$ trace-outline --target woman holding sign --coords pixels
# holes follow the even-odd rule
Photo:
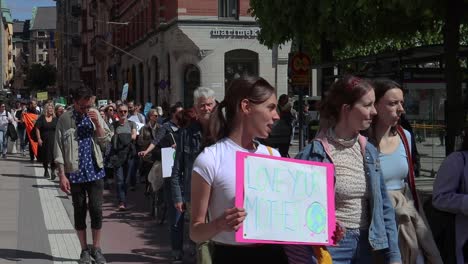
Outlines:
[[[388,79],[378,79],[373,81],[373,85],[375,90],[376,107],[378,114],[375,118],[369,131],[369,140],[379,151],[379,156],[381,168],[385,184],[386,184],[389,196],[395,209],[397,219],[407,219],[410,221],[398,221],[398,228],[399,240],[400,249],[404,263],[425,263],[424,259],[429,263],[443,263],[430,229],[427,226],[423,218],[424,212],[417,195],[416,190],[411,148],[411,134],[399,125],[401,115],[405,112],[403,107],[404,99],[402,87],[397,83]]]
[[[214,242],[214,248],[213,263],[241,263],[246,261],[250,263],[288,263],[286,256],[281,246],[273,245],[239,243],[235,241],[235,233],[246,218],[245,208],[234,207],[236,183],[236,151],[269,155],[280,156],[277,151],[258,143],[255,138],[267,138],[274,122],[279,119],[277,111],[277,101],[274,88],[264,79],[256,77],[254,78],[242,78],[234,80],[226,93],[225,98],[216,108],[210,119],[209,130],[205,138],[207,146],[195,161],[193,168],[191,192],[191,199],[192,203],[190,235],[193,241],[200,242],[210,240]],[[210,215],[210,220],[206,222],[206,215]]]
[[[335,204],[337,221],[346,229],[344,238],[337,246],[327,247],[335,263],[373,263],[371,257],[374,252],[384,257],[386,263],[401,263],[395,219],[394,210],[387,194],[385,183],[380,169],[377,150],[372,144],[366,144],[366,138],[360,135],[360,131],[367,129],[371,124],[373,117],[377,114],[374,106],[375,94],[372,85],[366,80],[351,76],[346,76],[333,83],[328,94],[321,106],[320,113],[322,119],[324,118],[322,129],[317,136],[296,158],[300,159],[331,163],[335,165]]]

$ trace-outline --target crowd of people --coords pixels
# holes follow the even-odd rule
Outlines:
[[[400,125],[404,109],[404,90],[398,83],[387,79],[366,79],[348,75],[336,80],[329,89],[327,95],[317,107],[320,125],[296,159],[334,164],[334,194],[337,225],[334,234],[336,245],[327,247],[292,244],[249,244],[236,242],[235,234],[248,216],[244,208],[234,206],[236,182],[236,151],[287,157],[291,139],[277,141],[273,132],[283,121],[284,139],[291,136],[293,114],[291,104],[287,95],[276,97],[275,88],[261,77],[245,77],[234,80],[226,92],[224,99],[217,101],[213,89],[201,87],[195,90],[193,107],[185,109],[181,103],[173,104],[164,116],[161,107],[155,107],[143,113],[141,103],[115,101],[98,108],[94,106],[95,97],[89,87],[83,86],[73,92],[73,104],[67,108],[47,102],[40,110],[35,99],[27,105],[18,102],[12,111],[6,111],[4,102],[0,104],[0,148],[2,156],[6,158],[8,124],[15,122],[17,131],[19,152],[25,157],[27,144],[30,149],[30,159],[34,160],[33,141],[38,143],[37,160],[44,165],[44,176],[53,180],[58,176],[61,189],[73,197],[75,228],[82,247],[80,263],[106,263],[101,248],[101,238],[103,191],[114,183],[116,210],[127,210],[127,190],[137,188],[138,181],[146,183],[144,193],[153,193],[168,209],[161,218],[160,224],[168,217],[173,263],[181,263],[185,259],[191,258],[198,263],[365,263],[449,263],[446,256],[451,255],[453,263],[461,264],[468,260],[468,205],[467,201],[468,173],[466,162],[468,147],[468,130],[461,150],[447,157],[440,169],[434,185],[433,207],[453,216],[454,225],[453,248],[444,248],[432,233],[434,222],[427,218],[415,186],[414,135]],[[152,188],[150,172],[160,165],[162,148],[175,148],[175,157],[171,177],[161,179],[157,189]],[[25,114],[39,115],[30,136],[26,136]],[[93,248],[88,248],[86,233],[86,213],[90,212]],[[187,233],[191,236],[188,241],[184,241]],[[302,111],[309,113],[307,105]]]

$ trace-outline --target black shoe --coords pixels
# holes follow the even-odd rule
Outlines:
[[[78,262],[80,264],[92,264],[91,256],[90,253],[89,249],[85,249],[87,250],[82,250],[81,255],[80,253],[80,258]]]
[[[105,258],[104,257],[100,248],[94,248],[91,253],[91,255],[93,258],[96,264],[105,264],[106,262]]]
[[[49,178],[50,176],[48,170],[49,169],[45,169],[44,174],[44,178]]]
[[[56,178],[56,173],[53,169],[50,176],[50,180],[54,181]]]

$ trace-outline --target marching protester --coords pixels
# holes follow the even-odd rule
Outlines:
[[[235,156],[237,151],[279,156],[277,151],[259,143],[254,139],[268,137],[274,122],[279,119],[277,111],[277,101],[274,88],[265,80],[257,77],[234,79],[226,93],[225,98],[215,109],[210,119],[209,127],[205,140],[206,146],[194,162],[191,184],[191,213],[190,236],[194,242],[214,241],[213,263],[289,263],[281,246],[275,245],[255,245],[235,242],[235,233],[247,216],[244,208],[238,208],[234,206],[235,184]],[[207,215],[211,216],[207,223],[206,219]],[[224,109],[227,115],[222,114]]]
[[[35,100],[31,100],[29,103],[29,105],[25,113],[30,114],[33,116],[35,115],[36,117],[40,115],[40,111],[38,110],[37,101]],[[35,157],[35,152],[34,154],[33,145],[36,143],[33,143],[31,137],[28,137],[29,147],[29,151],[30,161],[34,161]],[[34,133],[34,132],[31,128],[31,132],[29,133]],[[23,122],[24,120],[24,114],[23,116]]]
[[[391,201],[396,213],[397,227],[399,238],[399,245],[403,263],[413,264],[418,263],[443,263],[436,244],[432,236],[431,230],[427,227],[422,206],[418,198],[415,183],[415,175],[412,158],[411,134],[399,125],[400,118],[404,111],[404,94],[401,85],[389,79],[377,79],[372,82],[375,93],[375,106],[378,114],[374,117],[372,125],[368,131],[370,144],[374,145],[379,151],[380,166],[385,184]]]
[[[61,190],[69,194],[71,193],[74,211],[74,220],[75,226],[82,250],[79,263],[91,264],[91,256],[96,264],[101,264],[106,262],[101,250],[102,207],[103,199],[103,179],[105,175],[101,148],[105,148],[111,137],[111,133],[108,127],[96,109],[92,108],[95,98],[90,88],[83,85],[73,91],[73,108],[62,115],[58,120],[56,129],[54,154],[59,176]],[[90,214],[93,246],[90,250],[87,244],[86,219],[88,209]]]
[[[157,133],[160,126],[157,122],[158,116],[158,112],[154,109],[150,109],[147,116],[148,117],[148,121],[145,125],[140,131],[140,135],[138,137],[137,141],[137,145],[139,149],[146,149],[151,143],[154,139]],[[153,165],[154,161],[161,157],[157,157],[155,151],[152,151],[145,156],[140,158],[142,163],[140,170],[140,179],[144,179],[146,186],[145,190],[146,194],[150,194],[148,189],[150,185],[148,181],[148,175]]]
[[[366,138],[361,136],[359,132],[369,127],[376,112],[374,105],[375,95],[372,85],[366,80],[351,76],[346,76],[333,83],[322,104],[320,113],[324,126],[317,136],[296,158],[306,160],[333,163],[335,167],[335,205],[337,222],[345,229],[344,238],[335,246],[327,247],[334,263],[373,263],[372,256],[375,253],[384,257],[386,263],[402,263],[398,243],[398,236],[395,219],[395,213],[387,193],[385,183],[380,169],[378,165],[378,150],[372,145],[366,143]],[[311,251],[309,247],[301,247],[295,246],[290,250],[286,248],[294,263],[300,263],[300,257],[306,256]]]
[[[60,105],[56,105],[55,108],[55,116],[58,118],[63,114],[65,110],[64,106]]]
[[[170,147],[175,148],[176,146],[176,137],[180,126],[178,117],[180,112],[184,110],[179,102],[170,107],[170,120],[163,124],[158,130],[154,139],[148,147],[143,151],[139,151],[139,156],[143,157],[157,148],[157,153],[162,148]],[[177,245],[178,228],[172,225],[178,222],[177,220],[180,215],[173,207],[171,191],[171,178],[164,178],[163,186],[157,193],[158,200],[164,199],[158,203],[163,203],[168,210],[170,223],[170,233],[171,241],[172,257],[175,261],[179,261],[181,257],[178,244]],[[162,212],[158,217],[161,225],[165,219],[165,213]]]
[[[130,176],[132,166],[136,152],[134,143],[137,136],[136,125],[134,122],[127,119],[128,113],[128,106],[122,103],[117,109],[119,116],[119,120],[112,123],[110,128],[113,133],[109,160],[109,165],[113,168],[116,184],[116,188],[118,203],[118,210],[126,210],[127,202],[127,183]]]
[[[32,132],[36,134],[38,145],[38,153],[37,157],[38,161],[43,164],[44,172],[44,177],[54,180],[56,176],[55,172],[54,153],[54,148],[55,132],[57,123],[57,119],[55,115],[55,111],[54,106],[50,103],[44,104],[44,113],[37,119],[35,127],[37,128]],[[49,163],[50,165],[51,173],[49,173]]]
[[[13,118],[11,114],[6,110],[6,106],[4,102],[0,102],[0,153],[2,156],[2,158],[6,158],[7,149],[8,143],[8,139],[7,134],[8,124],[13,122]]]
[[[23,112],[26,108],[25,103],[21,102],[17,102],[16,105],[15,113],[14,114],[14,118],[17,124],[16,128],[17,130],[18,138],[17,143],[19,144],[19,148],[17,147],[19,150],[22,156],[25,156],[25,150],[26,142],[25,144],[26,136],[26,127],[23,120],[22,116]]]
[[[452,239],[452,241],[443,240],[438,242],[452,246],[447,248],[448,257],[453,260],[453,254],[456,260],[449,263],[461,264],[468,263],[468,179],[468,125],[465,124],[462,144],[460,150],[452,153],[444,160],[440,167],[433,185],[433,197],[432,202],[434,207],[445,213],[444,221],[438,222],[436,227],[444,229],[443,226],[451,228],[453,233],[448,234],[448,238]],[[444,261],[448,262],[444,257]],[[437,231],[434,229],[434,233]]]
[[[183,253],[183,245],[185,213],[186,209],[189,213],[191,208],[190,197],[191,179],[194,161],[202,149],[203,134],[208,131],[208,123],[212,112],[216,104],[214,93],[212,89],[204,87],[199,87],[194,92],[194,108],[196,115],[196,120],[193,120],[187,127],[180,130],[176,145],[176,151],[172,173],[171,181],[173,206],[170,206],[175,209],[174,215],[179,216],[174,218],[179,220],[175,223],[171,223],[171,227],[175,229],[173,240],[174,260],[182,259]],[[197,248],[197,263],[207,263],[205,258],[209,258],[208,246],[204,243]]]

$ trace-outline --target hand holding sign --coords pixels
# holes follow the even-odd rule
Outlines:
[[[238,230],[245,219],[247,214],[244,208],[239,208],[236,207],[225,210],[223,215],[222,216],[215,220],[217,229],[221,231],[225,231],[229,232],[236,231]]]

